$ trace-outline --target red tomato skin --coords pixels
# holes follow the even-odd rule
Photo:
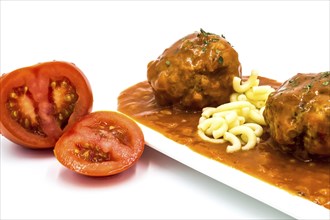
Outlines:
[[[139,159],[143,153],[145,144],[144,136],[141,129],[134,120],[119,112],[109,111],[96,111],[98,112],[93,112],[85,116],[74,124],[72,127],[63,134],[56,144],[54,150],[54,155],[61,164],[71,170],[83,175],[90,176],[108,176],[120,173],[132,167]],[[93,132],[84,133],[84,128],[90,128],[94,129],[94,126],[100,124],[100,122],[106,122],[111,125],[117,126],[127,131],[126,135],[129,141],[129,146],[132,150],[131,154],[126,158],[122,160],[95,162],[90,162],[78,157],[75,153],[75,145],[82,142],[87,143],[88,141],[93,139]],[[115,149],[117,154],[121,152],[120,146],[111,146],[113,152]]]
[[[0,131],[2,135],[11,141],[21,146],[34,149],[53,148],[58,139],[73,123],[92,111],[93,103],[93,96],[90,84],[87,78],[84,74],[75,64],[63,61],[51,61],[49,62],[43,62],[32,66],[20,68],[11,72],[1,76],[0,85],[1,90],[0,97]],[[44,83],[49,83],[49,79],[56,80],[60,80],[66,77],[74,86],[79,97],[75,105],[75,107],[64,129],[60,129],[54,127],[54,134],[50,133],[46,138],[29,132],[12,119],[10,115],[11,113],[6,107],[7,97],[14,87],[26,85],[31,86],[31,90],[38,91],[39,94],[34,94],[35,101],[45,101],[47,95],[43,94],[47,91],[37,90],[45,87]],[[45,109],[43,114],[51,114],[50,109]],[[50,126],[55,121],[49,121]],[[43,109],[39,109],[40,113]]]

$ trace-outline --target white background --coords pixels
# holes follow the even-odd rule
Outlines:
[[[159,2],[117,1],[1,1],[1,54],[0,73],[5,73],[41,62],[53,60],[61,60],[75,63],[86,75],[91,83],[94,95],[94,110],[116,110],[118,94],[129,86],[146,79],[146,69],[148,62],[156,58],[176,40],[201,28],[209,32],[225,35],[239,54],[243,69],[243,74],[248,75],[252,69],[258,69],[262,74],[282,81],[297,73],[319,72],[329,70],[329,1],[218,1],[165,1]],[[1,204],[0,215],[1,219],[157,219],[195,219],[290,219],[291,217],[267,205],[241,193],[190,168],[148,147],[137,165],[122,174],[106,178],[90,178],[78,175],[66,169],[57,162],[51,151],[38,151],[28,150],[14,144],[1,136]]]

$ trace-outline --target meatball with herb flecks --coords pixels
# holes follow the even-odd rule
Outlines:
[[[171,47],[166,49],[156,60],[152,61],[148,64],[148,69],[147,78],[154,92],[156,100],[159,105],[166,106],[172,105],[181,109],[195,110],[199,110],[207,106],[217,106],[224,103],[229,102],[229,97],[233,90],[232,85],[233,77],[241,77],[241,66],[238,58],[238,54],[233,48],[223,35],[218,35],[206,32],[202,28],[200,32],[196,32],[185,37],[174,43]]]
[[[264,114],[265,120],[268,124],[270,128],[270,133],[274,141],[278,143],[281,150],[292,153],[297,157],[305,161],[309,161],[314,158],[330,158],[330,71],[316,74],[303,74],[299,73],[288,80],[279,87],[275,92],[270,94],[266,103]]]

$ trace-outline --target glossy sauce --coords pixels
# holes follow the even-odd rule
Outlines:
[[[123,91],[118,98],[118,110],[130,116],[139,122],[159,132],[165,136],[181,144],[185,145],[194,151],[198,153],[249,174],[278,187],[330,209],[330,164],[327,162],[312,162],[308,163],[300,161],[274,148],[274,144],[267,133],[264,134],[262,142],[257,145],[254,149],[247,151],[242,151],[234,153],[226,153],[226,148],[227,144],[215,144],[203,141],[197,134],[197,127],[201,112],[188,112],[168,107],[161,107],[157,104],[152,90],[147,81],[137,84]],[[270,79],[259,77],[261,80],[261,84],[266,84],[275,87],[279,87],[279,83]]]

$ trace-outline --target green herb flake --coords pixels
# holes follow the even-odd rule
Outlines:
[[[170,66],[171,62],[168,60],[164,63],[168,66]]]
[[[212,33],[204,31],[201,27],[200,29],[200,33],[204,36],[206,37],[210,35],[215,35]]]
[[[294,87],[298,85],[298,83],[295,79],[291,79],[290,81],[289,79],[289,84]]]
[[[321,73],[322,77],[321,75],[322,79],[323,77],[327,77],[330,76],[330,71],[326,71],[328,72],[323,72]]]
[[[328,81],[326,81],[321,84],[325,86],[329,85],[330,82]]]
[[[307,92],[312,88],[312,84],[309,84],[303,87],[308,90],[307,91]]]
[[[220,64],[223,64],[224,60],[222,56],[220,56],[218,60],[219,65]]]
[[[208,33],[206,32],[201,28],[200,29],[200,33],[204,35],[204,36],[208,36]]]

